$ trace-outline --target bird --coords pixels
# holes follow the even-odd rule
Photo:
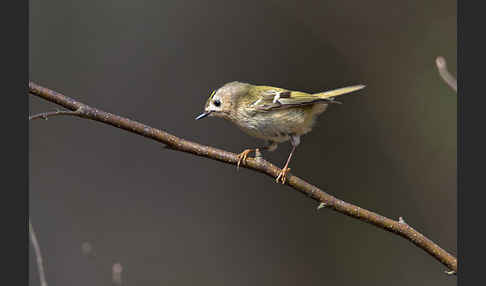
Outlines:
[[[275,180],[279,183],[285,184],[290,169],[289,164],[294,153],[301,140],[301,136],[311,131],[319,114],[327,110],[329,104],[341,104],[334,97],[363,89],[365,85],[354,85],[317,93],[310,93],[263,85],[256,85],[248,83],[233,81],[225,84],[212,92],[206,102],[203,113],[194,119],[199,120],[206,117],[218,117],[228,120],[233,123],[248,135],[264,140],[266,144],[260,147],[247,149],[238,154],[237,169],[241,165],[246,163],[246,159],[251,152],[259,153],[259,149],[270,151],[274,151],[280,143],[290,141],[292,148],[284,166],[279,172]]]

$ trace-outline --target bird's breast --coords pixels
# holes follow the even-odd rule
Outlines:
[[[261,112],[244,111],[237,114],[230,119],[241,129],[249,135],[264,140],[270,140],[276,142],[283,142],[289,140],[291,135],[302,135],[310,131],[317,115],[323,112],[326,106],[316,105],[313,105]]]

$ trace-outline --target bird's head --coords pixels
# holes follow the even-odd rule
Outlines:
[[[228,119],[232,117],[235,112],[238,105],[238,101],[247,94],[251,85],[246,83],[237,82],[233,82],[227,83],[218,89],[212,92],[207,101],[205,107],[204,112],[195,118],[197,120],[201,119],[205,117],[210,116],[220,117]]]

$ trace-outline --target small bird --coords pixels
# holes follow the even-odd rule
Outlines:
[[[232,122],[249,135],[266,141],[266,145],[258,148],[246,149],[238,155],[238,167],[246,162],[247,156],[253,151],[257,152],[259,148],[269,151],[274,151],[279,143],[290,140],[292,149],[284,166],[276,178],[276,182],[285,184],[289,170],[288,165],[296,148],[300,143],[300,136],[311,131],[318,115],[324,112],[329,104],[340,103],[334,100],[337,96],[350,93],[364,88],[364,85],[356,85],[318,93],[308,93],[288,90],[276,87],[255,85],[235,81],[227,83],[211,93],[205,105],[204,112],[194,119],[198,120],[210,116],[220,117]]]

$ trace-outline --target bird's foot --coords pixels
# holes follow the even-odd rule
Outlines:
[[[254,149],[247,149],[245,150],[239,154],[238,155],[237,170],[239,169],[240,165],[241,164],[245,164],[248,156],[253,150]]]
[[[255,151],[255,158],[256,160],[260,160],[263,159],[263,156],[259,148],[256,148]]]
[[[276,182],[279,183],[285,184],[287,176],[287,175],[291,169],[287,167],[284,167],[279,173],[276,179]]]

